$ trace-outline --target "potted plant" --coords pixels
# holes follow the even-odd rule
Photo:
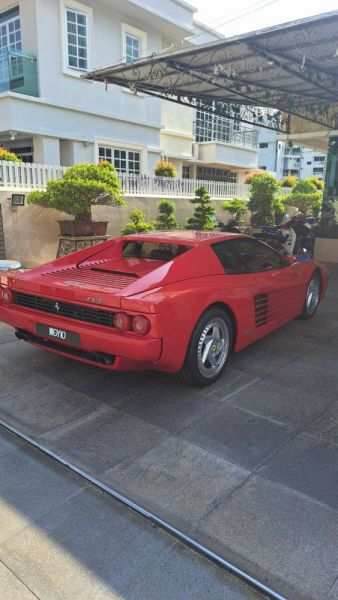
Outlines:
[[[62,180],[49,180],[46,191],[34,191],[29,194],[27,199],[29,203],[55,209],[73,216],[74,220],[59,221],[61,235],[77,236],[106,235],[107,222],[97,222],[92,220],[91,207],[95,205],[121,206],[125,204],[122,198],[121,186],[114,167],[108,162],[102,161],[98,164],[84,163],[68,168]]]
[[[251,223],[253,226],[274,224],[275,220],[275,203],[279,188],[277,181],[272,175],[264,173],[266,174],[257,175],[253,177],[250,183],[250,198],[248,203],[248,207],[251,213]]]
[[[176,168],[174,164],[162,158],[156,163],[155,167],[154,172],[156,176],[163,177],[170,177],[172,178],[177,176],[177,172]]]
[[[14,153],[2,147],[0,147],[0,161],[17,162],[21,162],[19,157]]]

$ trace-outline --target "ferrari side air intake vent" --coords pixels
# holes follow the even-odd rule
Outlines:
[[[268,293],[259,294],[254,297],[254,301],[255,317],[256,326],[258,327],[262,326],[266,324],[268,320],[268,313],[269,309],[268,302]]]

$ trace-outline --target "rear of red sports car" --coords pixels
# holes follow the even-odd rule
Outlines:
[[[176,299],[186,294],[186,286],[181,284],[188,279],[223,271],[214,254],[206,244],[200,244],[191,233],[140,235],[116,239],[76,253],[23,273],[9,273],[0,277],[0,319],[15,328],[18,338],[54,352],[111,369],[129,369],[148,368],[175,371],[181,368],[193,324],[194,310],[183,309],[181,314],[173,309]],[[174,327],[176,333],[174,341],[169,336]],[[168,318],[176,321],[168,323]]]

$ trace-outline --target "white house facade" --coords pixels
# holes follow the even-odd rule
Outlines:
[[[86,71],[116,62],[128,62],[172,46],[209,41],[221,36],[194,20],[194,8],[183,0],[123,0],[7,0],[0,0],[0,144],[16,152],[23,161],[66,166],[85,161],[95,162],[101,158],[111,161],[120,172],[128,174],[151,174],[158,159],[163,156],[174,162],[180,177],[242,182],[249,170],[257,167],[257,131],[229,121],[151,97],[135,95],[127,89],[104,85],[81,78]]]

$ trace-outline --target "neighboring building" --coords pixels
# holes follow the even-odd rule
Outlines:
[[[277,132],[270,130],[261,128],[259,132],[258,145],[258,164],[259,168],[276,173],[277,180],[289,175],[294,175],[299,178],[304,179],[315,175],[320,179],[324,179],[326,163],[326,154],[322,152],[283,141],[279,139]]]
[[[103,84],[80,79],[86,71],[116,62],[128,62],[172,46],[205,42],[220,38],[219,34],[194,20],[194,8],[182,0],[165,0],[159,3],[154,0],[83,0],[16,0],[0,0],[0,144],[16,152],[24,161],[67,166],[84,161],[110,160],[120,172],[131,174],[152,173],[159,156],[165,156],[176,164],[179,175],[184,177],[233,181],[242,181],[249,170],[257,166],[257,132],[219,117],[204,116],[201,112],[140,94],[135,95],[129,90],[110,85],[106,91]]]

